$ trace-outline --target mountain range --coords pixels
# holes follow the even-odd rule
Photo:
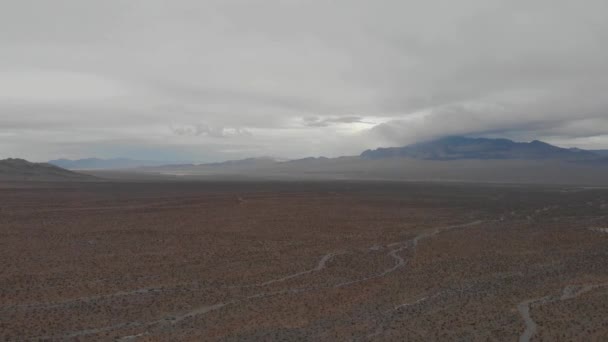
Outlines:
[[[162,175],[187,179],[274,179],[291,180],[310,179],[325,180],[347,179],[429,181],[446,181],[524,183],[597,184],[608,185],[608,157],[601,152],[557,147],[537,140],[530,142],[516,142],[506,139],[471,138],[467,137],[447,137],[401,147],[385,148],[364,151],[359,156],[346,156],[334,158],[314,157],[284,161],[265,157],[206,164],[170,165],[140,168],[132,171],[137,173],[156,176]]]
[[[368,160],[374,160],[390,158],[407,158],[425,160],[502,160],[506,159],[533,160],[593,161],[604,160],[608,155],[608,150],[586,150],[575,148],[562,148],[537,140],[530,142],[516,142],[506,139],[473,138],[458,136],[452,136],[400,147],[379,148],[362,152],[358,157]],[[71,170],[111,170],[141,168],[156,169],[156,168],[169,169],[177,167],[186,168],[190,167],[239,168],[263,167],[286,162],[290,163],[305,164],[309,162],[316,163],[320,161],[326,161],[330,159],[325,157],[313,157],[291,160],[268,157],[258,157],[220,162],[200,164],[171,164],[155,161],[146,161],[123,158],[106,159],[90,158],[73,160],[67,159],[51,160],[47,163]]]
[[[587,184],[608,185],[608,152],[604,150],[593,151],[574,148],[562,148],[536,140],[529,142],[516,142],[506,139],[471,138],[467,137],[446,137],[438,139],[399,147],[380,148],[364,151],[360,155],[331,158],[321,157],[311,157],[293,160],[283,160],[267,157],[233,160],[217,163],[160,165],[156,162],[147,162],[125,159],[102,160],[94,158],[79,160],[55,160],[48,163],[31,163],[18,159],[0,160],[0,180],[91,180],[93,175],[100,178],[152,180],[158,179],[189,180],[203,179],[328,180],[344,179],[359,180],[454,181],[477,182]],[[56,166],[79,170],[79,174]]]
[[[166,162],[136,160],[125,158],[102,159],[98,158],[87,158],[83,159],[77,159],[73,160],[69,159],[57,159],[48,161],[48,163],[65,169],[74,170],[86,170],[109,169],[124,169],[149,166],[158,166],[166,164]]]
[[[98,178],[93,176],[74,172],[46,163],[33,163],[22,159],[12,158],[0,160],[0,181],[89,181],[98,180]]]
[[[506,139],[473,138],[454,136],[415,144],[402,147],[381,148],[364,151],[360,156],[365,159],[378,159],[400,157],[428,160],[445,160],[478,159],[483,160],[494,159],[546,160],[550,159],[570,161],[584,161],[601,159],[601,155],[588,150],[562,148],[537,140],[530,142],[516,142]]]

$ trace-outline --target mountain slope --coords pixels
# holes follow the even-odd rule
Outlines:
[[[590,150],[590,152],[594,152],[593,153],[601,156],[608,157],[608,150]]]
[[[138,168],[137,171],[144,172],[159,172],[167,174],[172,174],[187,175],[191,174],[218,173],[231,173],[236,171],[243,172],[250,170],[255,170],[268,168],[272,167],[281,162],[279,159],[268,157],[253,157],[251,158],[233,160],[229,160],[222,162],[199,164],[171,164]]]
[[[86,175],[63,169],[53,165],[45,163],[34,163],[21,159],[10,158],[8,159],[0,160],[0,181],[20,181],[24,180],[31,181],[86,181],[97,180],[98,178],[88,175]]]
[[[275,158],[269,157],[254,157],[250,158],[235,160],[230,160],[222,162],[202,164],[198,165],[200,167],[256,167],[270,165],[277,163],[279,161]]]
[[[152,166],[158,166],[164,164],[161,162],[134,160],[125,158],[101,159],[97,158],[86,158],[84,159],[71,160],[69,159],[57,159],[48,161],[48,163],[65,169],[76,170],[117,169],[133,168],[137,167]]]
[[[378,159],[398,157],[404,157],[416,159],[435,160],[484,159],[508,159],[541,160],[554,159],[558,160],[577,161],[594,160],[601,157],[593,152],[576,149],[565,149],[536,140],[529,143],[523,142],[516,142],[506,139],[469,138],[465,137],[447,137],[431,141],[419,143],[402,147],[381,148],[364,151],[360,156],[365,159]]]

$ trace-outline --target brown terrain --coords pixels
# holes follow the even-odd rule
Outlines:
[[[371,182],[157,182],[40,183],[0,183],[0,336],[2,340],[205,341],[421,341],[444,340],[473,341],[608,341],[608,189],[570,187]]]

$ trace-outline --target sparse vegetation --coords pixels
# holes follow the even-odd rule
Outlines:
[[[251,182],[105,183],[4,184],[0,190],[0,338],[7,341],[32,339],[241,341],[245,340],[301,341],[370,340],[420,341],[437,340],[518,340],[530,325],[521,311],[526,308],[536,328],[530,340],[605,340],[608,336],[604,317],[608,303],[607,234],[596,228],[608,226],[608,190],[596,189],[407,183],[358,182],[259,183]]]

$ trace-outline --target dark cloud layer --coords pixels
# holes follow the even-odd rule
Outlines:
[[[21,156],[40,161],[57,157],[122,156],[150,159],[206,161],[261,155],[289,157],[350,154],[378,146],[399,145],[449,134],[501,136],[524,140],[540,139],[566,146],[608,149],[608,62],[608,2],[601,0],[574,1],[566,0],[410,0],[262,1],[236,0],[182,1],[138,0],[78,1],[0,0],[0,157]]]

